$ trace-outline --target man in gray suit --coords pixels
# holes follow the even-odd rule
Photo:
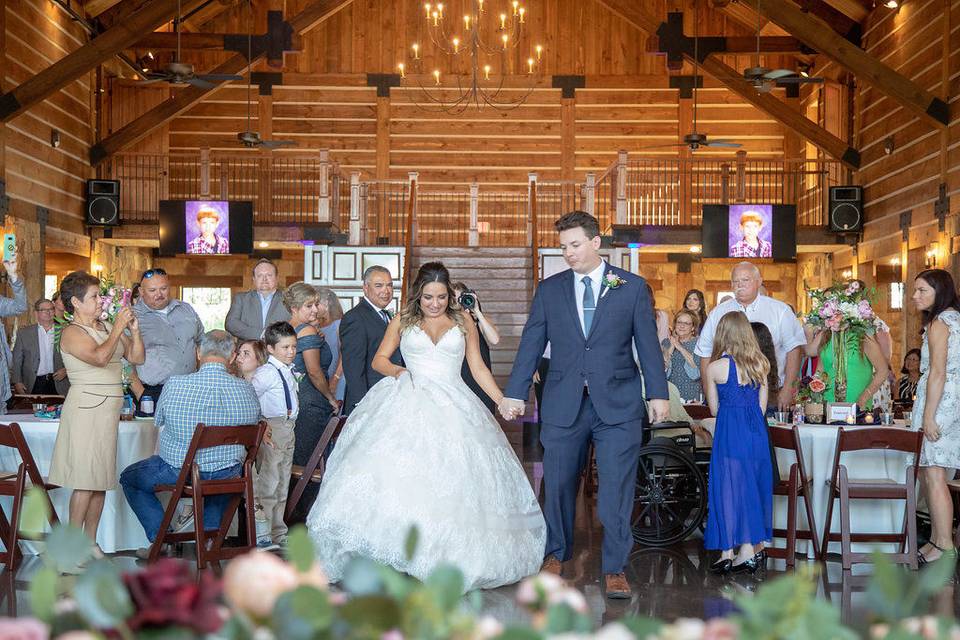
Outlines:
[[[14,348],[11,380],[16,394],[60,395],[65,396],[70,387],[60,351],[54,344],[55,340],[55,304],[49,299],[39,299],[34,304],[37,323],[22,327],[18,331]]]
[[[276,265],[268,259],[260,259],[253,269],[255,290],[239,294],[234,297],[225,321],[225,329],[240,340],[256,340],[261,338],[265,327],[275,322],[289,321],[291,315],[282,302],[282,294],[278,290],[278,271]]]

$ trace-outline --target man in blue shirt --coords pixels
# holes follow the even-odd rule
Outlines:
[[[164,509],[153,489],[156,484],[175,484],[198,422],[210,426],[253,425],[259,421],[260,407],[256,393],[249,382],[229,374],[225,368],[234,350],[234,338],[220,329],[203,334],[198,350],[200,369],[195,373],[173,377],[165,384],[155,412],[156,427],[164,427],[160,437],[159,454],[131,465],[122,472],[119,482],[131,507],[140,521],[150,542],[155,541],[162,520]],[[202,479],[220,479],[240,476],[244,449],[236,444],[205,449],[198,452],[195,461],[199,464]],[[204,499],[204,525],[206,529],[217,529],[230,496],[212,496]]]

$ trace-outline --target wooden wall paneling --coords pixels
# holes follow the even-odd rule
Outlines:
[[[391,116],[390,96],[377,97],[376,128],[376,179],[385,180],[389,178],[391,157]]]
[[[564,181],[571,181],[575,179],[576,159],[576,98],[561,98],[561,176]]]

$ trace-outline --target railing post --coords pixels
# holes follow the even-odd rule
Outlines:
[[[619,150],[618,155],[616,174],[617,181],[616,186],[616,208],[615,223],[619,225],[623,225],[627,224],[627,171],[628,153],[624,150]]]
[[[746,162],[746,151],[742,150],[738,150],[736,153],[736,167],[737,177],[736,200],[738,202],[746,202],[746,180],[745,176]]]
[[[589,171],[586,175],[586,182],[581,197],[583,210],[592,215],[596,216],[596,204],[595,200],[596,180],[595,173]]]
[[[330,178],[329,149],[321,149],[319,152],[319,187],[318,214],[318,222],[331,222],[331,208],[329,182]]]
[[[356,246],[360,244],[361,230],[361,203],[360,172],[352,172],[350,180],[350,211],[349,234],[348,245]]]
[[[210,195],[210,148],[202,148],[200,151],[200,194],[201,198],[208,198]]]
[[[537,174],[533,172],[528,173],[528,229],[527,242],[531,249],[533,282],[535,289],[539,282],[539,244]]]
[[[721,192],[720,196],[721,204],[729,204],[730,200],[729,196],[730,190],[730,165],[727,163],[723,163],[720,167]]]
[[[478,213],[479,183],[473,182],[470,186],[470,218],[469,239],[468,243],[470,247],[474,247],[479,246],[478,217]]]
[[[407,225],[408,223],[407,233],[408,237],[407,242],[407,246],[411,248],[415,245],[418,228],[417,214],[418,184],[418,172],[413,171],[408,172],[409,188],[409,195],[407,215]]]

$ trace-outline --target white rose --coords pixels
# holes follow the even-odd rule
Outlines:
[[[224,594],[229,602],[235,607],[257,618],[266,618],[271,614],[277,598],[282,594],[296,588],[299,583],[298,574],[293,568],[269,552],[255,550],[234,559],[228,564],[224,574],[223,586]]]

